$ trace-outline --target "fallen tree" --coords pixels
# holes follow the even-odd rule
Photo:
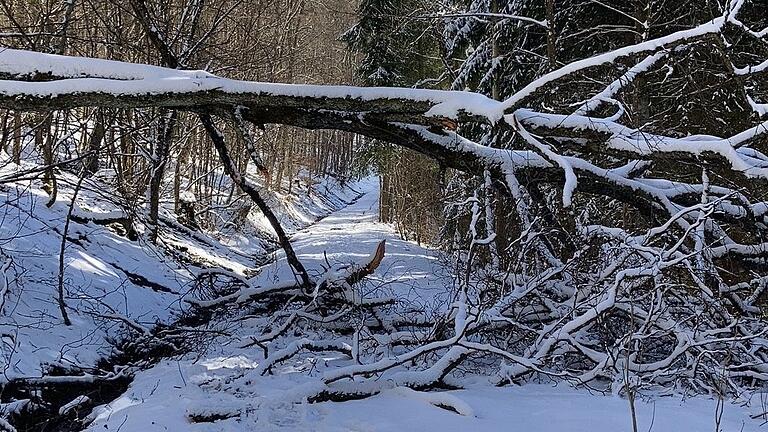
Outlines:
[[[632,80],[689,45],[713,36],[727,38],[726,31],[748,31],[738,18],[746,0],[733,1],[722,16],[689,29],[567,64],[539,77],[503,102],[469,92],[276,84],[234,81],[201,72],[7,50],[0,53],[0,107],[16,110],[55,110],[89,106],[120,108],[160,107],[197,113],[233,182],[251,197],[274,226],[297,281],[282,281],[270,286],[253,286],[242,280],[238,292],[190,302],[199,308],[252,306],[277,320],[243,343],[265,349],[263,373],[304,350],[338,351],[352,356],[359,363],[325,374],[320,385],[301,390],[309,400],[340,400],[367,396],[390,384],[421,389],[451,386],[450,373],[472,358],[496,360],[500,383],[547,376],[579,383],[632,381],[634,386],[677,386],[703,393],[739,392],[768,382],[768,342],[762,310],[768,278],[768,202],[764,201],[768,158],[763,152],[768,126],[758,106],[753,126],[729,137],[653,133],[625,124],[624,106],[614,98]],[[462,279],[453,301],[436,320],[416,311],[394,312],[398,298],[359,298],[349,289],[378,267],[384,250],[355,270],[330,269],[317,280],[310,278],[258,190],[233,166],[225,139],[213,117],[241,119],[253,127],[269,124],[347,131],[429,155],[441,165],[487,180],[514,206],[519,236],[503,254],[508,268],[480,268],[492,282],[471,276]],[[571,112],[554,112],[538,107],[537,95],[580,73],[641,54],[649,54]],[[621,202],[643,218],[635,224],[581,220],[574,213],[591,202]],[[468,273],[479,268],[472,263],[473,252],[494,243],[495,231],[474,196],[469,224],[471,245],[464,262]],[[543,187],[558,193],[561,214],[569,215],[568,244],[559,246],[550,239],[556,218],[544,215]],[[289,330],[299,326],[343,333],[346,339],[291,339]],[[461,135],[472,126],[496,129],[499,141],[485,146]],[[730,68],[742,80],[764,80],[767,62]],[[343,324],[352,312],[366,316],[364,332]],[[286,348],[270,353],[268,343],[286,338]],[[694,167],[696,177],[673,172],[681,164]],[[594,114],[607,104],[616,110],[605,118]],[[424,359],[424,368],[400,367]],[[753,108],[758,104],[745,92]]]

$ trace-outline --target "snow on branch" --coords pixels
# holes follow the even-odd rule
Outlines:
[[[574,113],[577,115],[587,115],[594,111],[604,103],[612,98],[625,87],[632,83],[638,76],[647,71],[668,55],[667,51],[662,50],[648,56],[643,60],[629,69],[620,77],[611,83],[602,91],[592,97],[581,105]]]
[[[512,14],[475,12],[459,12],[455,13],[443,13],[432,15],[421,15],[413,17],[416,19],[430,19],[469,18],[489,18],[499,20],[506,20],[519,21],[535,25],[547,29],[549,26],[546,20],[539,20],[525,16]]]
[[[665,36],[624,47],[588,58],[575,61],[544,75],[528,84],[504,101],[503,106],[506,111],[510,112],[520,107],[526,99],[545,86],[554,81],[586,69],[614,62],[621,58],[640,53],[665,49],[670,49],[684,42],[695,40],[708,35],[720,33],[729,17],[737,14],[744,2],[738,1],[724,15],[690,29],[682,30]]]
[[[628,127],[610,120],[574,115],[548,114],[521,109],[515,112],[514,118],[508,117],[509,122],[519,121],[533,128],[548,129],[550,134],[570,135],[581,138],[590,133],[593,141],[605,143],[605,149],[631,154],[637,157],[651,156],[672,158],[676,155],[704,156],[711,154],[728,163],[733,170],[753,178],[768,178],[768,157],[757,151],[745,146],[754,139],[768,133],[768,121],[726,138],[707,136],[693,136],[682,138],[676,138],[652,134]]]
[[[0,81],[0,106],[11,109],[60,109],[84,106],[142,107],[163,106],[186,110],[214,106],[281,106],[361,112],[397,112],[428,117],[471,118],[493,123],[501,119],[503,112],[499,103],[477,93],[418,89],[285,84],[231,80],[202,71],[182,71],[161,67],[81,57],[70,57],[8,49],[3,49],[0,53],[0,77],[11,78]]]

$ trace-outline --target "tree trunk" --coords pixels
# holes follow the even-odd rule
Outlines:
[[[0,140],[0,150],[8,152],[8,145],[9,131],[8,122],[10,115],[10,111],[6,110],[4,113],[1,126],[2,130],[0,132],[1,133]]]
[[[177,118],[177,111],[173,111],[161,110],[158,126],[157,134],[152,155],[150,173],[149,189],[148,193],[149,197],[149,240],[154,243],[157,241],[159,228],[159,211],[162,185],[168,158],[173,132]]]
[[[225,171],[232,179],[235,184],[253,200],[265,216],[276,233],[280,244],[286,254],[286,258],[289,264],[292,268],[295,276],[301,279],[300,283],[302,287],[308,290],[312,288],[312,283],[305,268],[298,259],[293,249],[289,238],[282,227],[277,217],[255,187],[249,183],[245,177],[239,172],[227,149],[224,137],[215,125],[210,115],[206,114],[199,114],[199,117],[214,145],[224,166]]]
[[[96,121],[88,146],[88,151],[92,153],[86,162],[86,172],[91,175],[97,172],[99,168],[99,157],[100,149],[103,143],[105,135],[105,114],[100,110],[96,114]]]
[[[12,156],[13,162],[17,165],[21,163],[22,134],[22,127],[21,115],[18,111],[14,113],[13,134],[13,147]]]
[[[553,70],[556,69],[556,44],[555,21],[555,0],[546,0],[546,18],[548,26],[547,29],[547,55],[549,70]]]
[[[55,203],[57,195],[57,186],[54,168],[52,167],[55,161],[54,152],[54,134],[51,130],[53,113],[46,113],[41,121],[37,126],[34,134],[36,147],[42,150],[43,160],[43,165],[50,167],[45,170],[43,178],[43,188],[49,195],[49,199],[46,204],[49,208]]]

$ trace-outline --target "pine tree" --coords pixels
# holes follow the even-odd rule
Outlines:
[[[448,56],[458,65],[453,73],[454,77],[451,87],[458,90],[468,90],[482,93],[495,99],[503,99],[546,69],[548,62],[547,53],[547,29],[543,25],[546,19],[545,9],[542,1],[508,0],[473,0],[469,2],[459,0],[452,7],[451,16],[456,16],[446,20],[444,35]],[[516,17],[527,17],[531,20],[520,19]]]
[[[420,42],[420,30],[417,26],[418,22],[410,18],[422,9],[416,2],[409,0],[363,0],[360,4],[358,10],[359,21],[341,37],[353,50],[362,54],[358,74],[366,85],[379,86],[410,86],[419,79],[423,61],[419,54]]]

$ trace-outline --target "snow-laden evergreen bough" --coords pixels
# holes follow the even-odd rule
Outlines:
[[[415,150],[476,179],[477,192],[452,205],[459,235],[454,243],[456,272],[451,301],[434,311],[413,310],[403,299],[359,288],[386,257],[383,243],[366,259],[346,266],[328,265],[325,273],[311,278],[292,252],[289,242],[281,242],[296,277],[260,285],[226,272],[206,271],[206,281],[229,280],[227,291],[215,283],[188,301],[192,309],[215,318],[234,313],[257,316],[254,332],[242,341],[243,346],[263,351],[265,359],[255,371],[268,375],[280,364],[305,351],[338,352],[349,357],[350,364],[325,372],[316,383],[295,390],[296,396],[314,401],[362,398],[394,385],[426,390],[460,385],[463,372],[490,374],[501,384],[536,379],[553,379],[620,389],[647,387],[735,395],[764,385],[768,378],[768,341],[764,311],[768,264],[768,202],[762,201],[768,177],[768,158],[762,150],[768,141],[765,104],[753,90],[768,77],[768,60],[755,55],[730,57],[727,50],[713,50],[728,68],[725,74],[740,85],[752,126],[730,136],[692,135],[630,127],[621,96],[638,78],[665,70],[674,58],[713,38],[728,46],[731,38],[753,38],[756,46],[767,43],[768,29],[752,28],[748,0],[730,2],[719,17],[682,30],[555,67],[520,85],[500,102],[475,92],[296,85],[234,81],[202,72],[10,50],[0,51],[0,107],[16,110],[52,110],[88,106],[129,108],[158,107],[197,112],[234,182],[259,204],[259,194],[228,160],[227,137],[215,126],[215,118],[236,119],[240,129],[271,123],[351,132]],[[619,72],[567,110],[550,108],[542,100],[568,84],[608,65]],[[500,244],[494,207],[504,202],[513,210],[507,222],[515,236]],[[475,124],[498,132],[481,144],[462,135]],[[677,175],[678,166],[696,166],[697,176]]]

